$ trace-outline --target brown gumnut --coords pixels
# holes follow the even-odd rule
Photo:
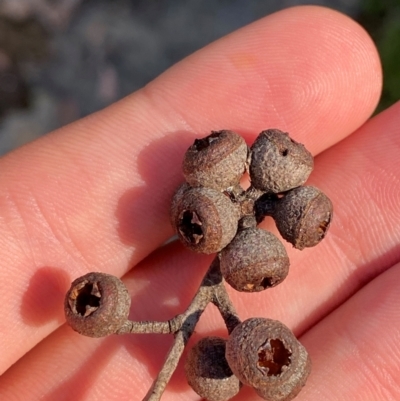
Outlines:
[[[101,337],[116,333],[127,320],[128,318],[131,301],[128,291],[122,281],[116,277],[103,273],[93,272],[80,277],[73,281],[69,290],[66,295],[64,305],[64,309],[67,322],[72,329],[83,335],[91,337]]]
[[[218,337],[206,337],[198,342],[190,351],[185,362],[185,372],[189,384],[197,394],[209,401],[225,401],[230,399],[238,393],[241,387],[241,384],[237,377],[233,374],[225,358],[225,352],[226,340]]]
[[[278,321],[264,318],[251,318],[236,326],[232,332],[226,344],[226,358],[231,369],[242,383],[254,387],[259,395],[267,401],[288,401],[293,399],[303,387],[310,372],[311,364],[307,351],[296,338],[289,328]]]
[[[261,132],[251,147],[250,177],[252,186],[263,191],[277,193],[284,192],[301,185],[307,180],[313,168],[313,157],[309,151],[301,144],[296,142],[290,138],[288,134],[276,129],[271,129]]]
[[[196,139],[191,147],[186,151],[183,162],[183,173],[186,180],[192,187],[203,186],[215,189],[221,191],[238,184],[242,176],[246,169],[248,156],[248,148],[243,138],[235,132],[226,130],[214,131],[206,137],[201,139]]]
[[[301,250],[307,247],[311,247],[317,245],[325,236],[330,225],[333,213],[333,205],[329,198],[321,191],[317,188],[310,186],[303,186],[288,191],[276,204],[273,213],[273,218],[282,237],[292,244],[296,248]]]
[[[289,259],[286,251],[280,240],[273,234],[259,228],[247,228],[239,231],[229,245],[220,252],[220,266],[222,274],[225,279],[234,289],[244,292],[258,292],[277,285],[284,280],[288,273],[289,267]]]
[[[171,222],[177,233],[179,238],[185,246],[194,251],[208,254],[218,252],[228,244],[236,234],[238,222],[240,215],[239,206],[231,201],[228,196],[214,189],[202,187],[192,188],[187,184],[183,184],[177,191],[173,198],[171,208]]]

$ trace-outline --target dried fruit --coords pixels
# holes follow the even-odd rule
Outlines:
[[[288,273],[289,267],[289,259],[286,250],[278,238],[271,233],[259,228],[248,228],[239,231],[229,245],[220,252],[220,261],[221,271],[226,281],[234,288],[239,291],[250,292],[257,292],[275,286],[284,280]]]
[[[183,164],[183,173],[187,182],[194,187],[203,186],[219,190],[224,190],[231,186],[238,184],[241,177],[246,169],[248,154],[248,148],[242,137],[233,131],[225,130],[220,131],[214,131],[206,137],[201,139],[196,139],[192,145],[185,154]]]
[[[283,281],[288,273],[289,259],[284,246],[275,235],[256,227],[267,216],[273,217],[282,236],[299,249],[317,244],[326,234],[332,215],[332,203],[322,192],[313,187],[301,187],[313,169],[313,156],[300,144],[294,141],[285,133],[276,129],[262,131],[249,151],[244,140],[237,134],[229,130],[214,131],[205,138],[196,140],[186,153],[183,168],[187,182],[179,187],[173,198],[170,211],[171,222],[183,244],[191,250],[202,253],[217,253],[191,303],[185,311],[166,321],[128,321],[130,298],[122,282],[115,277],[100,273],[91,273],[74,281],[65,299],[65,312],[67,321],[73,329],[87,336],[98,337],[110,334],[146,333],[173,334],[173,343],[158,376],[143,400],[159,401],[202,314],[209,303],[213,303],[218,309],[230,335],[227,341],[218,337],[208,337],[198,342],[188,354],[185,367],[188,382],[201,397],[210,401],[227,401],[237,394],[243,383],[253,387],[258,395],[268,401],[290,401],[299,393],[310,372],[310,360],[305,349],[286,326],[277,321],[264,318],[251,318],[242,323],[230,299],[225,286],[225,281],[238,291],[257,292],[274,286]],[[241,187],[240,180],[245,171],[250,173],[251,186],[246,189]]]
[[[128,318],[130,306],[130,296],[125,286],[119,278],[103,273],[93,272],[78,278],[72,283],[70,288],[66,295],[64,305],[64,309],[67,322],[73,329],[83,335],[91,337],[101,337],[116,333],[127,320]]]
[[[288,134],[276,129],[269,129],[261,133],[257,138],[251,147],[251,157],[250,170],[251,184],[258,189],[267,192],[279,193],[284,192],[301,185],[306,181],[313,168],[313,158],[310,152],[301,144],[296,142],[288,136]]]
[[[295,248],[300,249],[317,245],[325,236],[330,225],[333,212],[333,207],[329,198],[321,191],[317,188],[310,186],[299,187],[287,192],[284,197],[278,200],[273,211],[272,215],[276,222],[277,227],[282,237],[292,244]]]
[[[226,340],[219,337],[206,337],[201,340],[190,350],[185,363],[185,372],[189,384],[198,395],[210,401],[225,401],[230,399],[238,393],[241,387],[241,383],[236,376],[234,376],[225,358],[225,350]]]
[[[232,332],[226,344],[226,358],[231,369],[241,382],[255,388],[258,394],[268,401],[287,401],[293,399],[303,387],[310,372],[311,363],[307,352],[289,329],[279,321],[262,318],[250,318],[237,326]]]
[[[227,245],[236,234],[240,211],[238,206],[232,203],[229,197],[220,192],[210,188],[201,187],[193,188],[184,183],[177,191],[173,199],[171,209],[171,221],[177,232],[178,236],[184,245],[190,249],[197,252],[210,254],[219,251]]]

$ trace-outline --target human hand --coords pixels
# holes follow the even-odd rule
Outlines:
[[[324,8],[302,7],[285,10],[267,17],[199,51],[166,72],[143,89],[100,112],[61,129],[0,159],[0,195],[1,303],[0,400],[141,400],[156,376],[171,343],[170,336],[113,336],[101,339],[83,338],[64,324],[63,299],[71,281],[89,271],[102,271],[123,277],[132,295],[132,320],[165,320],[185,310],[212,258],[191,253],[175,242],[160,247],[173,233],[167,217],[172,193],[183,180],[180,168],[183,153],[196,137],[203,137],[212,130],[231,129],[243,135],[250,144],[259,132],[268,128],[281,128],[317,155],[315,170],[308,183],[320,187],[333,201],[335,213],[327,238],[317,247],[300,252],[287,247],[291,263],[290,275],[280,286],[261,293],[243,294],[227,288],[242,320],[255,315],[278,319],[294,330],[308,350],[313,362],[312,375],[296,400],[400,400],[400,364],[398,296],[400,219],[399,149],[400,102],[367,122],[377,102],[381,91],[381,69],[375,47],[363,29],[343,15]],[[162,400],[198,400],[187,384],[180,367],[167,388]],[[207,309],[191,342],[211,333],[226,333],[216,311]],[[258,401],[259,397],[250,389],[242,389],[237,399]],[[264,227],[275,231],[274,226],[265,221]]]

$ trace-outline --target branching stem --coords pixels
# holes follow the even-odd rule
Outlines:
[[[219,260],[218,255],[213,261],[202,281],[200,286],[186,311],[170,320],[162,322],[154,321],[145,321],[139,322],[127,321],[118,332],[118,334],[136,333],[137,334],[153,333],[160,334],[174,334],[174,340],[161,370],[145,397],[142,401],[159,401],[170,379],[178,364],[179,360],[188,341],[194,331],[195,327],[208,304],[212,303],[217,307],[223,318],[229,334],[241,322],[232,303],[227,293],[219,266]]]

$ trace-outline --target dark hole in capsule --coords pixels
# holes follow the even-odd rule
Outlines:
[[[288,149],[282,149],[284,150],[280,150],[282,151],[280,152],[283,157],[284,155],[284,157],[288,155],[289,151]]]
[[[278,339],[270,339],[261,346],[258,352],[258,367],[261,369],[266,371],[267,376],[275,376],[281,374],[283,366],[289,366],[290,362],[291,352],[287,350],[282,341]]]
[[[192,244],[196,244],[200,241],[203,236],[203,232],[201,226],[201,222],[195,212],[190,211],[186,210],[183,214],[178,228],[180,232],[186,240]]]
[[[76,309],[79,314],[83,316],[84,316],[87,309],[87,306],[94,308],[98,308],[100,305],[100,297],[92,294],[93,288],[93,283],[87,283],[80,291],[78,297],[77,295],[76,304]]]
[[[268,277],[266,277],[261,281],[260,286],[264,288],[268,288],[273,286],[273,282],[272,278]]]
[[[220,134],[219,132],[215,132],[204,138],[199,139],[195,139],[194,144],[194,146],[197,151],[201,151],[205,149],[211,145],[214,142],[219,139]]]
[[[325,235],[330,223],[331,218],[330,215],[329,215],[327,220],[325,220],[320,223],[318,227],[318,232],[320,237],[323,238]]]

